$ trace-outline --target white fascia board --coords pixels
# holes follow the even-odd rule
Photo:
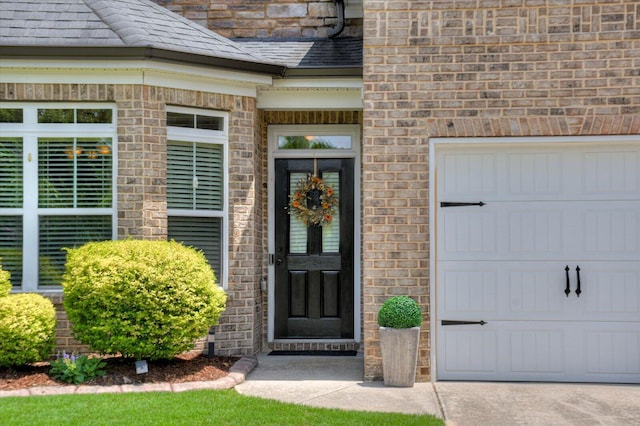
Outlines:
[[[273,86],[260,86],[258,90],[257,107],[261,109],[272,110],[297,109],[363,109],[363,100],[362,96],[363,84],[361,79],[354,78],[342,79],[303,79],[293,78],[289,79],[274,80]]]
[[[275,88],[346,88],[363,89],[363,82],[362,78],[353,77],[347,78],[302,78],[294,77],[296,78],[280,79],[274,80],[272,86]]]
[[[7,83],[110,84],[144,84],[181,89],[195,90],[216,93],[255,97],[257,85],[271,84],[271,76],[203,67],[137,60],[129,61],[91,61],[39,60],[10,59],[3,60],[0,69],[0,82]]]

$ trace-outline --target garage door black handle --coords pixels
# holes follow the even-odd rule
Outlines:
[[[581,289],[580,272],[580,267],[578,266],[576,267],[577,279],[577,287],[575,291],[575,292],[578,298],[579,297],[582,291]]]
[[[570,288],[570,280],[569,273],[570,269],[568,265],[567,264],[565,268],[566,280],[566,287],[564,291],[564,292],[566,295],[568,297],[571,291]]]

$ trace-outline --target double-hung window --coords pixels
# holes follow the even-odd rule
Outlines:
[[[201,250],[214,270],[219,285],[226,287],[227,268],[226,255],[228,245],[227,240],[227,171],[226,163],[228,143],[227,113],[174,107],[167,110],[167,196],[168,238],[178,241]]]
[[[0,104],[0,261],[5,269],[9,271],[14,288],[25,291],[54,289],[60,285],[66,261],[66,248],[72,248],[90,241],[110,240],[116,237],[115,182],[116,110],[111,104]]]

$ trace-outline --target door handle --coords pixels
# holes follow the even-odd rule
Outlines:
[[[569,273],[570,269],[568,265],[567,264],[565,268],[566,282],[566,286],[564,292],[566,295],[568,297],[571,291],[570,288],[570,280]]]
[[[581,288],[580,271],[580,267],[578,266],[576,267],[577,279],[577,286],[575,292],[577,296],[578,297],[579,297],[582,291]]]
[[[281,265],[283,263],[283,259],[281,258],[277,258],[276,263],[276,265]]]

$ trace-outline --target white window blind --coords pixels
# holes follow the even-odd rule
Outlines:
[[[226,114],[218,111],[207,111],[175,107],[171,107],[167,113],[168,133],[167,156],[167,188],[168,238],[178,241],[202,251],[213,269],[220,286],[226,286],[226,252],[228,245],[225,237],[228,233],[226,215],[226,153],[228,138],[226,131],[228,118]]]
[[[51,290],[60,285],[66,259],[66,249],[91,241],[109,240],[115,237],[116,213],[114,206],[114,162],[117,132],[115,107],[106,104],[76,103],[0,103],[0,221],[0,256],[4,268],[10,271],[12,284],[24,291],[36,291],[43,288]]]
[[[0,206],[7,208],[18,208],[22,207],[23,191],[23,181],[22,177],[23,173],[22,159],[23,155],[22,142],[22,138],[0,138],[0,163],[2,166],[2,173],[0,173]]]
[[[10,279],[13,286],[20,286],[22,281],[22,257],[23,237],[22,215],[16,214],[18,209],[23,208],[23,143],[22,138],[0,138],[0,208],[4,209],[6,215],[0,215],[0,263],[3,269],[10,272]]]
[[[52,286],[60,284],[66,261],[66,248],[74,248],[91,241],[97,241],[110,240],[112,235],[112,216],[104,216],[45,216],[40,218],[39,235],[40,246],[39,261],[39,276],[40,286]]]
[[[181,242],[188,246],[194,247],[202,251],[216,274],[219,281],[222,268],[222,222],[221,218],[213,217],[178,217],[170,216],[168,219],[168,239]]]
[[[0,259],[3,269],[10,272],[11,276],[10,279],[13,286],[20,286],[22,281],[22,259],[23,235],[22,216],[0,216]]]
[[[38,150],[39,208],[100,208],[111,207],[112,201],[112,156],[110,148],[111,139],[105,138],[40,138],[38,142]]]
[[[223,210],[223,149],[222,145],[190,142],[172,142],[168,144],[167,163],[167,186],[168,208],[196,210]]]

